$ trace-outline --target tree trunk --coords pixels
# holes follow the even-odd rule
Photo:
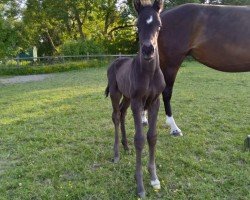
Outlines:
[[[47,30],[44,32],[46,33],[46,37],[47,37],[52,48],[53,52],[57,52],[57,50],[55,46],[51,36],[50,35],[49,31]]]
[[[75,8],[74,11],[75,9],[75,20],[77,21],[78,31],[80,35],[81,38],[84,39],[86,38],[84,33],[83,32],[82,28],[83,24],[82,20],[81,22],[79,11]]]

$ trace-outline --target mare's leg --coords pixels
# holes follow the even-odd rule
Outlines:
[[[120,111],[119,104],[121,97],[121,95],[118,91],[114,93],[110,93],[111,101],[112,101],[112,105],[113,109],[112,118],[115,128],[115,134],[114,151],[114,163],[117,163],[119,160],[119,134],[120,116]]]
[[[124,150],[128,151],[129,150],[128,145],[126,134],[125,125],[125,120],[127,108],[128,108],[130,104],[130,100],[128,98],[124,97],[123,98],[123,99],[121,103],[120,104],[121,119],[120,117],[121,124],[122,141],[120,142],[122,142],[124,149]]]
[[[166,84],[166,86],[163,92],[162,92],[165,109],[166,117],[166,121],[167,125],[169,125],[171,130],[170,134],[176,136],[182,136],[182,132],[181,131],[176,124],[172,114],[171,106],[170,103],[172,95],[173,87],[177,73],[179,69],[179,64],[181,64],[180,60],[178,63],[178,64],[173,65],[169,64],[166,67],[162,68],[162,72],[163,72]]]
[[[151,178],[151,185],[152,185],[154,189],[160,189],[160,182],[158,178],[156,173],[155,156],[155,147],[157,140],[157,136],[156,127],[158,111],[159,111],[160,101],[158,97],[149,107],[148,111],[149,121],[149,129],[147,135],[147,139],[149,147],[149,161],[148,168]]]
[[[141,162],[142,151],[145,143],[145,139],[143,133],[143,128],[141,122],[142,103],[140,99],[131,99],[131,108],[133,113],[135,128],[134,143],[136,151],[136,171],[135,176],[137,184],[137,192],[140,198],[144,198],[145,196],[145,191],[143,183],[142,163]]]

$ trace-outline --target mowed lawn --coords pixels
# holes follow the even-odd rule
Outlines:
[[[111,118],[111,106],[110,99],[104,97],[104,91],[107,83],[106,78],[106,67],[52,74],[50,78],[43,81],[8,85],[0,85],[0,199],[89,199],[136,199],[136,184],[134,179],[135,163],[135,152],[133,144],[133,121],[130,108],[127,117],[127,130],[131,154],[126,154],[121,147],[121,161],[117,164],[112,163],[113,152],[114,130]],[[184,136],[180,138],[176,138],[169,135],[169,130],[165,125],[165,115],[162,101],[158,121],[158,138],[156,158],[157,168],[162,187],[160,191],[154,191],[150,185],[149,175],[147,171],[148,148],[146,143],[143,155],[143,162],[144,182],[148,199],[233,199],[250,199],[250,153],[243,150],[244,140],[250,132],[250,73],[225,73],[212,70],[194,62],[189,62],[184,64],[179,73],[175,84],[172,105],[175,119],[178,125],[182,129]]]

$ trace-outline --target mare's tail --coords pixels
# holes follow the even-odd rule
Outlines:
[[[105,90],[105,94],[107,98],[109,94],[109,86],[108,84]]]

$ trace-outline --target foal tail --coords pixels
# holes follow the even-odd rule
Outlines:
[[[109,94],[109,86],[108,84],[105,90],[105,94],[107,98]]]

